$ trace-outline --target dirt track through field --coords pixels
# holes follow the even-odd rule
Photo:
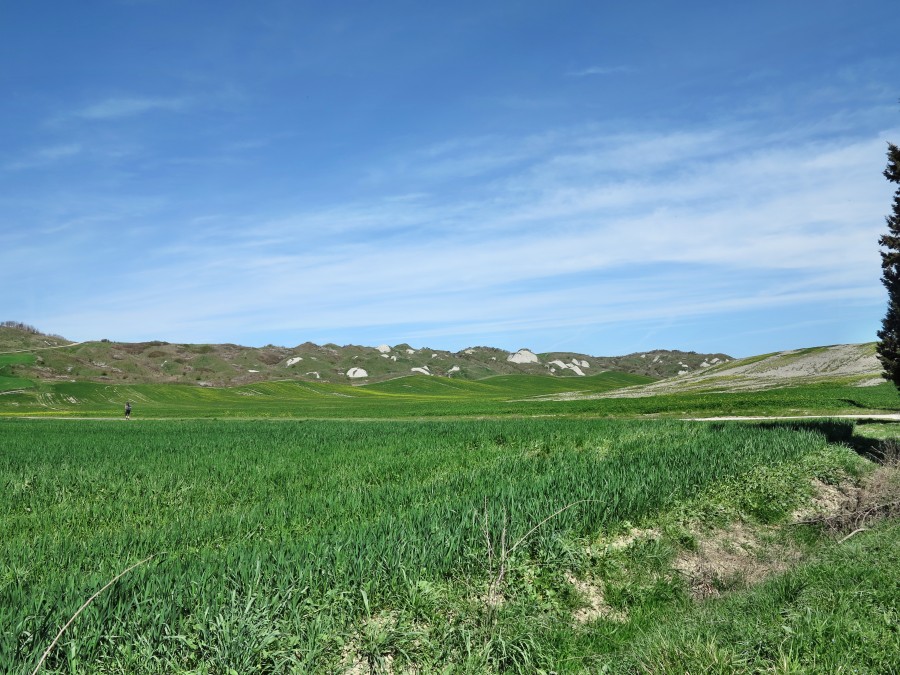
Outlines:
[[[837,415],[814,415],[792,416],[727,416],[705,417],[679,418],[686,421],[737,421],[794,420],[817,419],[827,418],[832,419],[863,419],[900,421],[900,414],[839,414]]]
[[[831,415],[827,414],[813,415],[779,416],[722,416],[700,417],[682,417],[677,419],[681,421],[711,422],[716,421],[744,421],[838,419],[900,421],[900,413],[892,414],[841,414]],[[130,420],[124,420],[122,416],[109,416],[97,417],[62,415],[3,415],[0,419],[55,420],[90,421],[120,421],[124,422],[149,421],[159,421],[201,419],[211,419],[206,417],[193,418],[189,417],[156,417],[134,418]],[[410,420],[404,419],[378,420],[365,417],[365,421],[394,421],[401,422]],[[278,418],[278,421],[289,421],[294,418]],[[256,419],[258,418],[233,418],[237,420]],[[639,418],[649,422],[653,419]],[[483,416],[471,419],[484,419]],[[668,418],[657,418],[663,421]],[[311,418],[295,418],[306,420]],[[360,418],[343,418],[347,419],[362,419]]]
[[[79,345],[84,343],[82,342],[73,342],[68,344],[24,349],[0,352],[0,355],[14,354],[19,353],[29,353],[37,351],[42,351],[54,349],[60,349]]]

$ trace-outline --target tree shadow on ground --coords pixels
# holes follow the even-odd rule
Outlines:
[[[889,464],[896,463],[900,454],[900,435],[896,438],[884,438],[878,439],[859,436],[854,436],[850,445],[860,454],[881,464]],[[897,425],[897,421],[869,419],[871,420],[859,420],[858,425]]]
[[[854,400],[846,398],[840,398],[839,401],[856,408],[863,409],[870,409],[870,406]]]
[[[856,424],[897,424],[897,421],[875,420],[857,420],[816,419],[814,420],[776,420],[756,423],[760,428],[769,429],[786,429],[795,431],[810,430],[823,434],[829,444],[839,444],[847,446],[863,457],[879,464],[884,464],[888,456],[895,452],[900,441],[893,439],[876,439],[858,435],[854,433]],[[721,428],[725,428],[724,423]]]

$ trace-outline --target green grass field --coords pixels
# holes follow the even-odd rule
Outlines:
[[[131,400],[142,417],[370,417],[398,417],[495,413],[522,410],[523,404],[518,399],[573,390],[589,393],[602,393],[625,386],[649,382],[652,378],[616,373],[605,373],[576,380],[547,377],[496,377],[475,382],[423,376],[412,376],[366,387],[309,382],[285,381],[268,382],[231,388],[218,388],[165,384],[108,385],[89,382],[45,383],[30,390],[0,398],[0,415],[42,414],[47,415],[106,416],[117,415],[126,400]]]
[[[632,398],[597,398],[614,390],[651,381],[646,377],[610,372],[583,378],[557,378],[546,376],[503,376],[474,381],[422,376],[410,376],[367,386],[359,386],[291,381],[268,382],[231,388],[216,388],[169,384],[110,385],[90,382],[60,382],[36,384],[16,378],[1,378],[0,417],[35,416],[119,417],[126,400],[132,400],[135,418],[223,418],[376,419],[527,416],[615,417],[674,417],[728,415],[834,415],[896,412],[900,406],[897,390],[887,383],[868,387],[825,383],[756,391],[681,393]]]
[[[0,368],[12,365],[33,365],[37,359],[33,353],[7,353],[5,354],[0,354]]]
[[[0,354],[0,394],[11,391],[32,389],[36,386],[32,380],[25,378],[16,376],[12,374],[12,366],[21,365],[34,365],[36,358],[32,353],[14,353],[12,354]]]
[[[686,523],[743,521],[773,528],[810,497],[809,479],[831,480],[865,474],[867,463],[845,446],[853,424],[830,422],[756,425],[662,421],[536,419],[419,421],[185,420],[110,421],[0,419],[0,661],[10,673],[29,673],[62,624],[95,592],[126,567],[154,555],[96,599],[71,625],[42,668],[47,673],[564,672],[780,672],[782,658],[803,672],[835,672],[850,647],[820,645],[820,637],[839,633],[850,619],[818,596],[839,593],[851,575],[861,596],[842,595],[853,606],[852,623],[867,639],[863,672],[880,672],[897,652],[897,604],[897,527],[856,536],[852,548],[820,553],[789,576],[714,603],[691,601],[688,583],[669,567],[680,548],[693,546]],[[610,613],[583,623],[572,618],[589,603],[570,578],[601,579]],[[636,526],[661,528],[659,539],[622,551],[605,544]],[[816,552],[818,538],[807,532],[806,546]],[[785,627],[804,638],[792,644]],[[743,643],[732,639],[752,626]]]
[[[900,530],[890,519],[842,543],[818,528],[785,524],[815,496],[814,484],[854,491],[875,467],[852,450],[872,456],[898,436],[899,424],[819,420],[757,423],[687,422],[676,418],[739,415],[819,416],[897,412],[900,397],[890,384],[862,388],[838,381],[757,391],[676,393],[634,398],[605,396],[652,378],[611,372],[586,377],[500,376],[475,381],[415,375],[363,386],[285,380],[222,388],[169,384],[108,384],[80,381],[37,382],[16,375],[16,366],[33,364],[33,354],[8,354],[0,364],[0,671],[30,674],[62,625],[92,596],[124,569],[141,562],[89,604],[65,632],[40,669],[45,673],[440,673],[845,672],[889,672],[899,660]],[[684,572],[685,559],[708,550],[719,532],[750,531],[758,564],[780,570],[759,581],[748,570],[718,572],[705,582],[717,597],[697,599],[697,579]],[[121,420],[125,400],[132,401],[134,420]]]

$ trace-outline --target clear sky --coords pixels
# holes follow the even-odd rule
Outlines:
[[[74,340],[265,343],[399,344],[455,350],[477,345],[614,355],[660,348],[749,355],[790,348],[873,340],[885,310],[877,241],[891,206],[892,186],[883,178],[888,140],[900,144],[900,3],[895,0],[596,1],[358,2],[135,0],[34,1],[0,3],[0,320],[21,321]]]

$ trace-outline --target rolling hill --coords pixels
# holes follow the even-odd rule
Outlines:
[[[876,356],[876,343],[862,343],[824,346],[770,353],[723,362],[656,381],[604,392],[563,392],[545,394],[543,400],[588,400],[600,398],[641,398],[670,395],[703,395],[725,393],[755,392],[802,386],[874,387],[884,384],[881,365]]]
[[[108,383],[175,383],[208,386],[234,386],[281,379],[336,383],[369,384],[412,374],[474,380],[503,375],[547,375],[565,379],[585,377],[609,370],[660,379],[732,361],[728,355],[659,350],[614,357],[602,357],[570,352],[533,353],[525,348],[514,353],[482,345],[455,352],[400,344],[395,346],[319,345],[308,342],[292,347],[268,346],[257,348],[228,344],[177,344],[160,341],[129,343],[103,340],[69,344],[63,337],[45,335],[25,325],[7,321],[0,328],[0,377],[47,381],[88,381]]]
[[[144,417],[263,417],[360,418],[556,415],[632,416],[868,414],[894,412],[896,392],[882,380],[874,343],[828,346],[779,352],[734,360],[726,356],[657,350],[620,357],[600,357],[571,353],[535,354],[525,349],[512,353],[486,346],[455,352],[415,348],[405,345],[371,347],[304,344],[292,348],[197,344],[96,342],[74,343],[17,326],[0,325],[0,414],[29,415],[109,416],[130,399]]]

